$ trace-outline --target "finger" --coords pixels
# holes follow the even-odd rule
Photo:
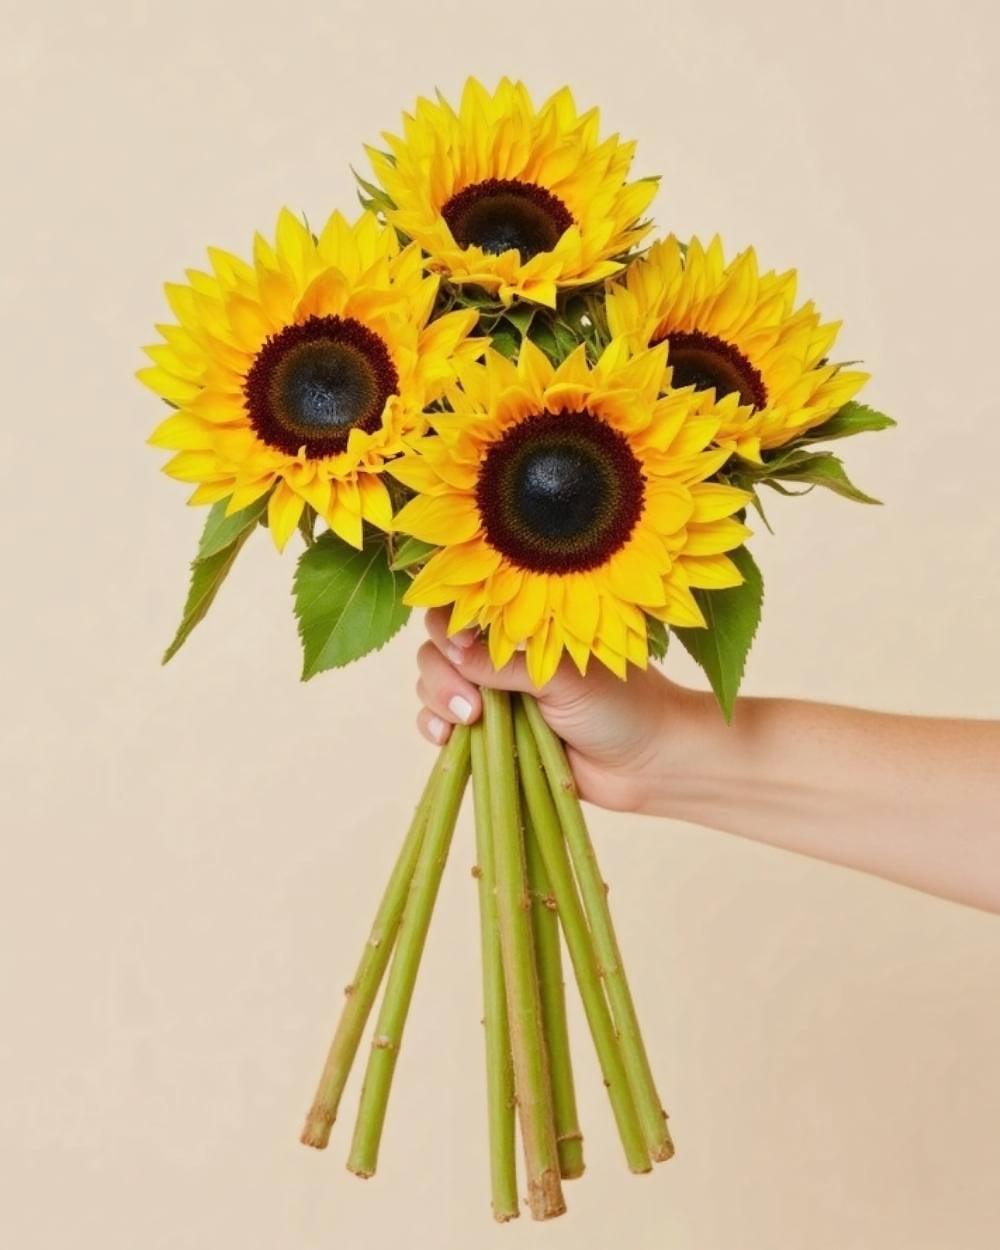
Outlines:
[[[421,702],[439,716],[450,722],[467,724],[477,720],[481,712],[481,699],[478,688],[458,672],[431,641],[423,644],[418,653],[418,665],[420,676],[418,692]]]
[[[422,736],[435,745],[443,745],[448,739],[451,733],[452,726],[427,708],[422,708],[417,717],[417,727]]]
[[[426,625],[433,647],[457,673],[461,671],[462,676],[471,683],[496,689],[527,692],[536,691],[527,674],[525,657],[518,652],[502,670],[495,670],[485,643],[470,631],[463,631],[463,635],[448,635],[449,612],[440,608],[427,612]]]
[[[429,633],[436,634],[443,636],[448,635],[448,627],[450,619],[450,610],[446,608],[432,608],[426,614],[426,623]],[[477,641],[478,631],[472,628],[468,628],[449,635],[449,641],[454,645],[463,649],[471,646]]]
[[[558,702],[572,696],[577,691],[582,679],[566,656],[554,675],[542,690],[534,684],[528,674],[525,655],[518,651],[503,668],[498,670],[494,667],[486,645],[481,640],[472,640],[459,647],[454,637],[449,637],[447,631],[448,614],[439,610],[428,612],[426,624],[433,644],[448,663],[465,679],[476,686],[532,694],[549,703]]]

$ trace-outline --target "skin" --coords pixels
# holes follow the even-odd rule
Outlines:
[[[740,698],[731,726],[724,723],[711,695],[678,686],[656,669],[633,670],[626,684],[596,664],[584,679],[567,660],[544,690],[532,686],[520,655],[496,673],[484,646],[471,632],[447,637],[447,612],[434,609],[427,617],[429,640],[419,649],[419,730],[431,743],[443,744],[455,723],[473,723],[481,714],[481,686],[535,694],[548,724],[564,740],[581,797],[601,807],[689,821],[872,874],[940,897],[1000,914],[1000,722],[901,716],[796,700]]]

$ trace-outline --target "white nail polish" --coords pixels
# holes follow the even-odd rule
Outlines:
[[[466,723],[471,715],[473,709],[470,701],[463,696],[457,695],[450,700],[448,705],[449,709],[462,723]]]
[[[446,727],[445,722],[436,716],[431,716],[427,722],[427,727],[429,732],[435,741],[440,743],[444,738],[446,731]]]
[[[466,658],[463,650],[455,645],[448,645],[446,649],[446,656],[450,662],[457,666],[462,665]]]

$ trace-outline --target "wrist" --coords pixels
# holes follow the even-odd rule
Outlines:
[[[736,784],[752,715],[751,700],[739,700],[732,723],[726,723],[713,694],[675,686],[659,710],[659,722],[654,737],[656,748],[643,773],[644,780],[636,810],[648,814],[708,824],[707,814]]]

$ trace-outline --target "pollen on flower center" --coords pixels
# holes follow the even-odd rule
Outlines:
[[[304,445],[307,455],[316,458],[332,455],[345,449],[350,431],[355,428],[372,431],[379,426],[387,399],[398,390],[398,375],[387,347],[380,337],[353,318],[311,316],[304,322],[287,326],[264,343],[245,378],[244,391],[248,417],[263,442],[295,456]]]
[[[677,389],[693,385],[698,390],[715,389],[717,399],[734,392],[739,394],[741,403],[761,408],[767,405],[767,391],[760,371],[733,345],[718,337],[697,331],[686,332],[670,331],[655,341],[662,342],[665,338],[669,343],[668,363],[672,370],[671,386]]]
[[[644,497],[643,472],[625,437],[589,412],[541,413],[529,417],[507,431],[485,454],[477,485],[477,501],[487,540],[518,567],[555,574],[582,571],[600,566],[628,540],[642,512]]]
[[[441,211],[457,243],[463,247],[478,246],[486,253],[499,254],[513,249],[518,251],[523,263],[539,253],[552,250],[565,230],[573,224],[573,218],[563,201],[544,187],[514,179],[497,179],[493,178],[467,186],[449,199]]]

